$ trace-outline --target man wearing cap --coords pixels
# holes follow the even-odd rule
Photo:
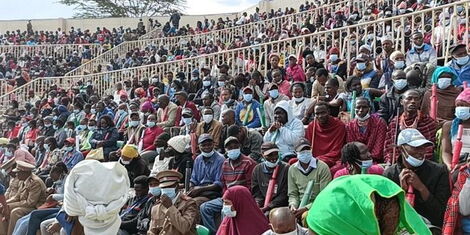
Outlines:
[[[10,143],[6,145],[5,153],[4,154],[6,158],[4,162],[6,162],[11,159],[15,159],[17,161],[22,161],[27,162],[34,165],[36,164],[35,158],[34,157],[30,152],[20,148],[15,144],[11,143],[11,140]]]
[[[213,112],[212,108],[207,107],[202,110],[203,121],[197,124],[196,130],[196,134],[197,136],[201,136],[203,134],[210,134],[212,137],[216,147],[217,146],[218,146],[221,134],[222,128],[222,123],[217,120],[214,115],[214,110]]]
[[[397,143],[400,156],[395,164],[385,170],[384,175],[402,187],[406,191],[410,193],[409,188],[412,187],[415,195],[414,208],[419,214],[429,220],[435,226],[441,227],[447,202],[450,195],[449,174],[445,165],[432,162],[425,158],[426,148],[434,144],[427,139],[416,129],[408,128],[401,131],[398,136]]]
[[[16,161],[17,167],[12,171],[16,172],[16,177],[21,181],[23,181],[18,190],[14,195],[9,195],[7,203],[11,213],[7,215],[5,214],[2,215],[9,217],[9,220],[0,222],[0,234],[6,234],[11,235],[14,229],[16,223],[18,219],[34,210],[45,202],[46,196],[46,187],[42,180],[31,172],[36,167],[32,164],[27,162],[21,161]]]
[[[466,44],[458,44],[450,48],[450,52],[452,57],[452,60],[448,62],[447,66],[451,67],[455,72],[458,76],[458,79],[454,81],[454,85],[458,86],[462,85],[464,81],[470,82],[470,56],[465,45]]]
[[[288,196],[289,206],[298,219],[305,217],[304,213],[310,209],[311,205],[320,192],[325,188],[332,179],[332,177],[328,165],[316,158],[312,155],[311,142],[304,138],[300,138],[297,143],[295,149],[298,161],[291,166],[288,171]],[[306,194],[307,184],[313,180],[313,188],[307,201],[306,205],[300,205],[300,204]]]
[[[357,56],[355,60],[356,64],[353,74],[361,79],[361,84],[363,89],[368,88],[378,88],[380,80],[380,78],[377,73],[377,71],[375,71],[368,55],[362,53]]]
[[[287,161],[295,156],[294,149],[295,144],[298,140],[300,138],[304,136],[305,130],[302,121],[294,117],[292,109],[288,101],[280,101],[276,106],[274,110],[274,121],[271,125],[267,131],[264,136],[264,142],[274,142],[278,146],[280,150],[281,160],[288,162]]]
[[[221,183],[224,191],[233,186],[240,185],[251,189],[251,182],[253,169],[256,165],[255,161],[241,153],[239,140],[235,137],[228,137],[224,143],[227,157],[223,164],[222,169]],[[200,208],[201,219],[205,227],[206,227],[212,232],[218,231],[217,230],[215,219],[221,212],[223,205],[223,201],[221,197],[203,203]]]
[[[273,142],[265,142],[261,147],[263,154],[264,162],[258,164],[253,171],[251,191],[258,205],[264,213],[268,212],[274,208],[288,206],[287,187],[287,178],[289,165],[279,159],[279,150]],[[271,196],[270,194],[271,201],[266,203],[266,199],[268,191],[268,186],[271,180],[274,180],[274,187]],[[277,167],[277,175],[272,175]]]
[[[253,99],[253,89],[248,86],[243,89],[243,101],[239,103],[237,107],[236,108],[236,120],[239,125],[245,126],[249,128],[257,128],[261,126],[260,119],[258,115],[258,110],[260,106],[259,102]]]
[[[278,85],[275,83],[270,83],[267,90],[269,94],[269,99],[266,100],[263,105],[264,105],[265,117],[266,126],[270,126],[273,121],[274,123],[274,108],[280,101],[284,100],[288,101],[289,97],[279,92]]]
[[[75,140],[74,138],[67,138],[64,143],[64,147],[63,148],[64,152],[65,152],[62,160],[67,167],[68,170],[71,170],[76,164],[84,159],[83,154],[79,151],[76,149]]]
[[[402,114],[397,118],[395,118],[390,122],[384,145],[384,152],[385,162],[391,162],[397,159],[397,156],[393,156],[393,151],[395,139],[398,134],[397,131],[398,128],[398,132],[407,128],[412,128],[416,129],[428,140],[434,143],[436,138],[437,122],[427,114],[420,111],[420,106],[422,99],[421,93],[415,90],[408,90],[402,95],[401,102],[403,109]],[[425,148],[424,156],[428,159],[433,159],[434,147],[435,146],[431,145]]]
[[[119,163],[120,163],[126,168],[131,184],[131,188],[133,185],[134,179],[139,176],[143,175],[147,176],[150,174],[150,170],[148,169],[147,164],[139,155],[137,147],[138,146],[127,144],[122,149],[120,153]]]
[[[222,172],[222,168],[225,158],[221,154],[214,150],[215,143],[211,135],[207,134],[202,134],[199,138],[198,142],[201,153],[195,160],[191,177],[191,188],[188,195],[196,200],[199,206],[204,202],[223,196],[222,195],[222,188],[223,186],[221,180]]]
[[[146,235],[148,230],[150,226],[151,214],[152,209],[159,201],[161,194],[161,189],[159,186],[159,182],[156,176],[157,175],[153,173],[148,176],[147,180],[149,189],[148,192],[150,197],[141,208],[137,215],[136,220],[136,227],[137,231],[136,234],[141,235]]]
[[[303,69],[301,65],[300,66],[301,61],[300,60],[298,64],[297,61],[297,59],[295,55],[291,55],[288,57],[289,65],[288,63],[288,67],[286,70],[287,77],[289,81],[294,82],[304,82],[306,81],[306,77]]]
[[[200,117],[199,112],[196,106],[192,101],[188,101],[188,94],[184,91],[180,91],[176,93],[175,92],[176,104],[181,107],[180,111],[186,109],[184,108],[189,108],[192,112],[194,120],[195,118],[198,122],[200,121]]]
[[[227,130],[227,137],[233,136],[237,138],[241,144],[241,153],[249,157],[255,161],[258,162],[262,161],[261,149],[260,148],[263,142],[263,137],[258,130],[254,129],[249,129],[246,127],[234,125],[230,125]]]
[[[158,179],[161,190],[160,203],[154,206],[152,209],[150,226],[147,234],[150,235],[166,234],[177,235],[196,235],[196,224],[198,216],[198,208],[196,202],[179,191],[179,183],[183,177],[183,175],[174,171],[162,171],[157,174],[156,178]]]
[[[412,47],[406,54],[406,63],[407,65],[411,65],[415,63],[422,62],[431,64],[435,66],[437,65],[437,54],[435,50],[431,45],[424,43],[423,38],[423,33],[422,33],[418,31],[411,35]]]

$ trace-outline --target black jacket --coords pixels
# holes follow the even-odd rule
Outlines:
[[[402,109],[401,105],[399,101],[400,99],[400,95],[395,94],[395,87],[392,87],[387,93],[383,94],[380,98],[379,108],[378,115],[382,118],[389,124],[397,114],[397,105],[399,106],[402,111]]]
[[[128,173],[129,179],[130,179],[131,187],[133,187],[133,180],[137,177],[143,175],[148,176],[150,173],[150,171],[145,160],[140,157],[138,157],[131,160],[130,164],[126,165],[124,165]]]

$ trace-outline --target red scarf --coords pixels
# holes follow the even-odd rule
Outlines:
[[[368,148],[375,162],[383,162],[383,145],[387,131],[387,126],[384,120],[378,116],[373,114],[370,118],[366,121],[365,126],[366,129],[364,133],[360,131],[360,126],[359,120],[355,119],[348,123],[346,128],[347,130],[347,143],[356,141],[360,142],[368,146]]]
[[[305,136],[311,143],[312,141],[314,125],[315,125],[315,134],[312,149],[313,155],[326,163],[331,167],[339,160],[342,148],[344,144],[346,137],[346,131],[344,123],[338,119],[333,117],[330,117],[327,125],[324,126],[318,123],[318,121],[311,122],[307,128]]]

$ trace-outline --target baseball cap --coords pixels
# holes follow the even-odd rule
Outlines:
[[[408,128],[401,131],[398,136],[397,141],[397,146],[401,146],[405,144],[415,147],[419,147],[425,145],[433,145],[433,143],[425,138],[417,129]]]

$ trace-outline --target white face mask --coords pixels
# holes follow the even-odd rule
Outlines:
[[[358,117],[356,118],[360,121],[364,121],[370,118],[370,114],[368,113],[363,117],[356,116]]]
[[[124,165],[128,165],[132,162],[129,160],[130,161],[126,161],[121,158],[120,157],[120,162]]]
[[[236,217],[237,214],[236,211],[232,211],[231,209],[231,205],[223,205],[222,212],[222,214],[226,216],[227,217]]]
[[[213,119],[213,115],[211,114],[209,115],[203,115],[203,119],[206,124],[210,123]]]
[[[300,97],[298,98],[294,97],[293,100],[298,103],[302,102],[305,98],[304,97]]]
[[[451,84],[452,79],[450,78],[439,78],[438,80],[438,84],[437,84],[439,89],[444,89],[448,88]]]

